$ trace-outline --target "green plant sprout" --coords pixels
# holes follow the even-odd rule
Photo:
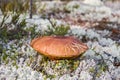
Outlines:
[[[48,30],[46,30],[44,35],[54,35],[63,36],[67,34],[69,29],[70,29],[70,26],[68,25],[58,25],[57,27],[57,24],[52,22],[50,19],[49,22],[50,22],[52,26],[48,26]]]

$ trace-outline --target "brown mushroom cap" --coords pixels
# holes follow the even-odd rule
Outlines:
[[[84,52],[88,49],[87,45],[84,44],[75,38],[73,37],[68,36],[70,37],[56,36],[44,36],[46,37],[37,38],[33,40],[32,39],[31,45],[35,50],[44,55],[52,59],[60,59],[71,58],[76,57],[83,53]]]

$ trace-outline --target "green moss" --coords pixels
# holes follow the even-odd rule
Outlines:
[[[69,29],[70,31],[70,26],[68,25],[56,25],[56,23],[51,21],[50,22],[52,26],[48,26],[48,30],[45,31],[44,35],[54,35],[63,36],[67,34],[68,32]]]
[[[94,73],[95,72],[95,68],[94,67],[90,67],[92,68],[89,68],[89,72]]]
[[[42,36],[42,31],[37,32],[35,31],[37,26],[38,25],[32,25],[32,26],[24,30],[29,33],[30,33],[30,35],[32,39],[38,36]]]
[[[3,61],[6,61],[8,56],[9,55],[4,54],[3,58],[2,56]]]
[[[101,72],[100,72],[96,74],[96,77],[100,77],[101,76]]]
[[[70,73],[74,71],[74,69],[75,71],[78,66],[79,66],[79,62],[81,61],[77,60],[65,60],[67,59],[63,60],[56,60],[54,61],[50,60],[46,57],[47,58],[43,58],[41,62],[40,60],[39,67],[36,67],[35,71],[36,69],[39,73],[39,71],[43,73],[43,75],[47,76],[46,75],[48,76],[46,77],[52,77],[53,78],[58,75],[62,75],[66,73]],[[53,72],[55,72],[55,75],[49,74],[47,73],[46,68],[48,68],[52,69]]]
[[[16,67],[17,69],[18,67],[16,60],[12,62],[12,65]]]
[[[108,67],[106,63],[104,63],[100,65],[99,69],[103,72],[107,71]]]
[[[72,7],[76,9],[79,8],[79,4],[78,6],[77,4]]]
[[[55,75],[46,75],[44,79],[48,80],[47,79],[48,77],[50,80],[56,77]]]

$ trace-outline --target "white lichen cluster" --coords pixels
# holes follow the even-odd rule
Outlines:
[[[82,26],[76,25],[70,25],[70,29],[67,35],[67,36],[71,35],[76,37],[80,40],[85,42],[89,48],[83,55],[76,60],[70,61],[71,60],[53,61],[47,59],[41,55],[39,55],[35,50],[34,51],[30,45],[32,38],[30,35],[32,32],[28,34],[29,36],[22,37],[20,40],[16,39],[12,40],[7,43],[5,42],[0,38],[0,50],[2,53],[0,52],[0,80],[94,80],[119,80],[120,78],[120,46],[119,41],[115,41],[111,37],[107,37],[112,34],[112,32],[106,28],[105,30],[97,30],[94,28],[86,28]],[[70,11],[69,16],[72,16],[72,18],[76,18],[80,15],[83,20],[96,21],[94,20],[100,21],[104,18],[108,18],[108,22],[109,21],[120,23],[120,17],[114,16],[111,15],[114,14],[120,14],[120,11],[115,11],[108,7],[104,5],[104,3],[99,0],[86,0],[84,2],[79,5],[79,3],[73,1],[66,4],[61,10],[65,8],[69,11]],[[23,30],[28,30],[32,28],[36,29],[34,30],[35,33],[43,32],[48,29],[48,26],[52,26],[48,19],[45,19],[41,18],[41,14],[40,16],[36,15],[33,16],[33,19],[28,19],[28,15],[26,14],[21,14],[18,22],[20,22],[24,19],[26,19],[26,25]],[[47,10],[53,10],[54,6],[58,3],[56,2],[55,1],[52,5],[48,2],[46,6]],[[57,25],[61,25],[62,24],[67,25],[67,23],[63,21],[54,19],[57,23]],[[11,22],[11,16],[9,16],[5,23],[7,23]],[[112,25],[111,28],[120,28],[118,25]],[[2,20],[3,16],[1,14],[0,17]],[[83,14],[84,12],[84,15],[82,15],[81,16],[81,12]],[[87,5],[89,1],[90,1],[89,5]],[[62,6],[62,3],[58,4]],[[13,27],[12,29],[16,26],[11,26]],[[94,4],[92,3],[96,3],[96,5]],[[58,10],[59,6],[57,6]]]

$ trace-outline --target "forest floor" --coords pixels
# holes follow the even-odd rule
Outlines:
[[[0,69],[0,80],[120,80],[120,7],[119,2],[105,2],[105,3],[98,0],[87,0],[85,1],[68,1],[63,2],[59,1],[50,1],[36,2],[37,8],[36,14],[34,14],[32,19],[29,18],[29,14],[28,13],[20,14],[15,13],[13,14],[9,13],[9,15],[2,15],[2,11],[0,14]],[[50,60],[42,55],[38,54],[30,45],[31,40],[35,38],[36,37],[43,35],[44,33],[49,31],[49,27],[53,27],[53,22],[57,27],[62,26],[70,26],[70,28],[67,33],[66,36],[73,36],[77,38],[81,41],[85,43],[89,48],[82,56],[76,59],[68,60],[60,60],[54,61]]]

